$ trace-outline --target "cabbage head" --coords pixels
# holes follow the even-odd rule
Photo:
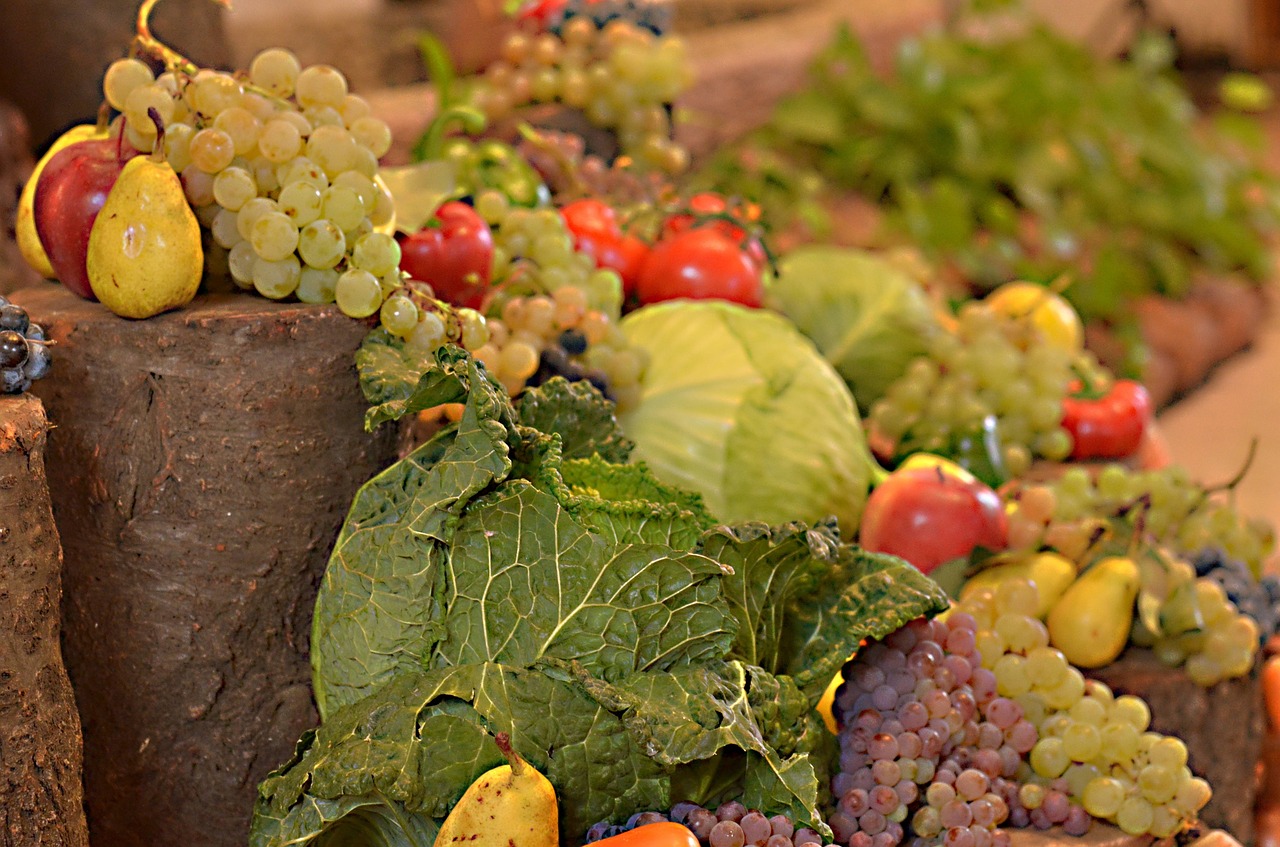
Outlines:
[[[776,313],[718,301],[672,301],[636,310],[620,323],[629,342],[649,352],[639,405],[619,419],[624,431],[637,444],[632,459],[644,461],[659,480],[701,493],[711,513],[722,522],[762,521],[773,524],[795,520],[816,521],[834,514],[849,537],[855,533],[873,468],[854,400],[842,379],[792,323]]]
[[[867,251],[827,245],[813,245],[796,249],[783,257],[769,292],[769,303],[791,319],[845,379],[864,414],[905,371],[911,360],[927,354],[929,337],[938,331],[937,322],[923,289],[902,270]]]

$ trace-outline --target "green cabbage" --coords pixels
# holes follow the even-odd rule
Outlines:
[[[834,514],[847,534],[854,535],[870,481],[872,466],[854,400],[837,373],[788,320],[774,313],[717,301],[674,301],[636,310],[620,323],[628,341],[650,353],[639,405],[619,420],[626,435],[637,444],[632,458],[643,461],[662,482],[701,493],[711,513],[724,522],[818,520]]]
[[[926,355],[928,339],[939,328],[923,289],[899,268],[869,253],[855,249],[816,245],[799,248],[784,256],[769,292],[770,304],[790,318],[813,342],[847,382],[861,410],[865,413],[916,357]]]

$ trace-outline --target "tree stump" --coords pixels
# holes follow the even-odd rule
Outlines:
[[[1108,684],[1115,692],[1139,695],[1151,706],[1151,729],[1181,738],[1187,744],[1190,769],[1210,782],[1215,794],[1200,815],[1206,826],[1225,829],[1246,845],[1254,841],[1253,807],[1257,791],[1257,768],[1261,754],[1265,728],[1259,670],[1246,677],[1224,681],[1207,690],[1193,683],[1181,669],[1169,668],[1158,661],[1150,650],[1130,646],[1115,663],[1092,671],[1087,674]]]
[[[368,328],[330,308],[275,302],[247,295],[205,295],[185,309],[144,321],[126,321],[53,285],[15,295],[57,344],[53,371],[35,386],[55,426],[49,441],[51,495],[66,552],[64,650],[84,725],[86,805],[94,847],[138,847],[162,844],[244,845],[257,782],[289,757],[300,734],[318,722],[311,697],[308,640],[315,592],[340,525],[357,488],[395,458],[394,428],[370,435],[363,431],[364,402],[357,385],[352,356]]]
[[[48,427],[40,401],[31,395],[0,396],[0,847],[86,847],[88,840],[83,806],[81,726],[59,648],[62,556],[50,504],[43,459]]]

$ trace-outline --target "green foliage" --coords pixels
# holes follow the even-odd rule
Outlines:
[[[356,843],[395,846],[430,842],[439,821],[475,778],[501,761],[492,734],[507,731],[516,749],[549,777],[561,801],[562,838],[574,843],[591,823],[669,805],[676,795],[709,802],[731,796],[825,831],[819,810],[835,746],[812,710],[828,678],[863,637],[883,635],[912,618],[942,610],[946,596],[904,561],[864,553],[840,541],[833,525],[714,527],[699,498],[658,483],[643,466],[614,462],[628,453],[600,395],[553,384],[526,393],[527,406],[516,412],[479,365],[454,347],[440,350],[421,374],[381,336],[373,335],[361,355],[362,375],[379,415],[389,418],[451,398],[466,401],[462,419],[366,485],[356,497],[319,592],[312,642],[316,692],[324,723],[302,737],[295,755],[260,785],[251,838],[252,847]],[[798,664],[819,653],[836,654],[836,660]]]
[[[960,269],[978,288],[988,288],[1017,277],[1047,282],[1066,272],[1075,280],[1065,293],[1088,318],[1123,318],[1133,297],[1150,291],[1180,297],[1197,271],[1240,272],[1260,280],[1270,272],[1266,238],[1276,227],[1272,180],[1256,165],[1257,122],[1241,113],[1227,113],[1215,125],[1203,125],[1187,95],[1171,76],[1169,43],[1155,35],[1141,35],[1126,60],[1103,59],[1042,27],[1009,37],[981,40],[943,31],[904,41],[889,79],[874,72],[859,41],[846,29],[815,59],[806,89],[781,102],[769,124],[715,162],[704,177],[723,191],[755,197],[766,204],[766,218],[791,219],[784,191],[788,166],[793,188],[804,184],[816,173],[832,187],[855,190],[883,204],[887,231],[920,245],[936,259]],[[1237,101],[1263,102],[1255,86],[1238,83],[1228,89]],[[770,193],[743,162],[770,161]]]

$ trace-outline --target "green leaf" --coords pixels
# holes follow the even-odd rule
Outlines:
[[[460,514],[472,498],[489,486],[505,479],[512,469],[508,440],[515,437],[500,419],[511,416],[504,396],[489,386],[470,359],[458,351],[441,350],[436,357],[441,366],[426,373],[420,381],[438,396],[467,397],[464,413],[456,429],[446,430],[360,488],[337,540],[318,593],[312,631],[311,649],[316,699],[322,716],[333,708],[359,699],[402,667],[425,667],[444,630],[439,621],[449,546]],[[462,394],[463,365],[471,393]]]
[[[438,209],[446,202],[462,195],[454,165],[448,159],[435,159],[409,165],[380,168],[378,173],[394,200],[396,215],[396,228],[401,232],[412,233],[422,229],[433,217]]]
[[[444,403],[474,402],[477,413],[484,418],[513,428],[515,422],[509,399],[504,389],[460,347],[448,343],[427,357],[407,347],[401,339],[379,328],[367,336],[356,354],[356,364],[362,390],[366,398],[373,405],[365,414],[365,429],[371,431],[384,422],[395,420]]]
[[[759,523],[735,527],[718,527],[703,538],[701,552],[733,570],[724,580],[724,597],[740,624],[731,656],[748,664],[759,666],[771,672],[778,672],[786,660],[780,653],[783,634],[789,615],[791,601],[815,591],[819,581],[826,578],[838,556],[838,536],[835,527],[821,526],[810,529],[804,524],[791,524],[774,529]]]
[[[453,543],[443,621],[445,634],[435,660],[455,666],[491,661],[522,668],[548,657],[578,662],[591,674],[611,681],[638,671],[718,658],[728,650],[736,623],[721,602],[719,580],[725,570],[712,559],[658,545],[609,545],[575,521],[552,496],[529,485],[514,485],[500,497],[469,513],[460,524]]]
[[[904,560],[887,554],[871,553],[852,546],[841,546],[838,562],[821,582],[818,591],[795,601],[780,652],[789,659],[782,671],[793,677],[812,705],[816,704],[831,678],[856,650],[861,640],[883,638],[911,620],[940,613],[951,605],[948,596],[937,584]]]
[[[844,138],[844,123],[838,105],[830,98],[816,91],[807,91],[784,99],[777,104],[771,119],[771,127],[792,140],[817,145],[833,145]]]
[[[486,663],[424,673],[404,673],[371,695],[334,712],[319,729],[304,739],[297,757],[262,783],[255,812],[255,830],[269,831],[269,822],[302,814],[298,810],[345,798],[378,796],[414,815],[441,816],[477,777],[503,761],[489,733],[509,732],[513,747],[551,781],[561,802],[561,830],[565,843],[578,843],[589,824],[604,819],[623,819],[637,810],[664,808],[670,797],[666,768],[643,752],[618,717],[589,694],[580,681],[552,667],[521,669]],[[275,847],[286,842],[263,840],[260,847]]]
[[[433,818],[406,812],[400,804],[374,796],[345,796],[335,800],[326,800],[308,797],[283,813],[263,812],[253,818],[249,842],[250,847],[298,847],[315,842],[322,837],[325,847],[432,847],[440,826]]]
[[[788,814],[795,822],[828,833],[820,813],[820,786],[811,761],[803,754],[783,758],[765,739],[765,732],[756,720],[748,692],[754,680],[769,677],[765,671],[736,661],[680,668],[664,674],[644,673],[629,677],[608,690],[601,684],[592,688],[622,712],[622,719],[642,750],[650,750],[657,761],[675,767],[712,758],[728,746],[749,753],[740,761],[740,771],[733,781],[743,787],[742,801],[769,814]]]
[[[523,425],[547,434],[558,434],[562,440],[562,455],[565,459],[586,458],[597,455],[607,462],[621,464],[628,460],[634,445],[622,432],[614,416],[614,405],[586,380],[570,382],[561,377],[556,377],[539,386],[527,389],[521,395],[517,417]]]

